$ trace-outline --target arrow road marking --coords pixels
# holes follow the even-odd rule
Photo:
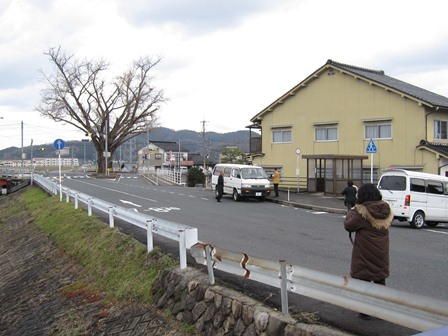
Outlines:
[[[136,204],[129,201],[123,200],[120,199],[121,202],[123,203],[133,205],[131,206],[141,207],[141,205]]]

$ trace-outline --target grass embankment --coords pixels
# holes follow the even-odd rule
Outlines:
[[[68,296],[70,291],[81,291],[99,293],[107,300],[114,302],[128,303],[137,301],[144,304],[152,304],[151,286],[160,270],[173,266],[178,262],[156,249],[148,254],[146,246],[119,232],[93,216],[89,217],[85,209],[74,209],[73,204],[60,202],[58,197],[50,197],[39,188],[31,188],[21,194],[20,203],[15,205],[16,209],[25,209],[32,214],[36,226],[56,243],[66,255],[75,260],[83,269],[82,280],[64,289]]]

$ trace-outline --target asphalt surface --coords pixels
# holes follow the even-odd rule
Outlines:
[[[340,197],[328,195],[321,193],[301,193],[284,191],[280,190],[278,198],[272,195],[266,199],[267,201],[279,203],[286,205],[314,210],[317,211],[324,211],[333,213],[344,214],[346,213],[346,207],[344,204],[344,199],[342,196]]]

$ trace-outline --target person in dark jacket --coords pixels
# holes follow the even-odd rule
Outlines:
[[[344,203],[346,206],[348,212],[356,203],[357,198],[357,194],[358,190],[350,179],[347,183],[347,187],[342,191],[342,195],[344,195],[345,196]]]
[[[219,175],[218,178],[216,187],[217,191],[217,193],[216,198],[217,202],[221,202],[221,199],[223,195],[224,181],[224,172],[225,171],[221,170]]]
[[[385,285],[385,281],[389,274],[389,230],[393,217],[393,213],[388,203],[382,201],[382,196],[376,186],[370,183],[361,186],[358,191],[358,199],[357,203],[353,208],[349,210],[344,221],[345,230],[351,233],[355,231],[355,238],[352,252],[350,274],[352,278],[372,282],[383,285]],[[370,319],[369,315],[361,314],[359,316],[364,319]]]

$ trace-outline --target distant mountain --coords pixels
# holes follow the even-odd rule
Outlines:
[[[189,130],[182,130],[176,131],[168,128],[158,127],[149,131],[149,141],[170,141],[180,143],[181,147],[193,153],[199,153],[208,155],[212,158],[217,160],[223,149],[231,146],[238,147],[242,152],[249,152],[249,146],[250,130],[244,130],[226,133],[208,132],[203,133]],[[123,150],[115,152],[115,156],[125,161],[129,160],[129,152],[132,156],[132,160],[135,160],[137,151],[146,145],[148,141],[148,134],[144,133],[126,142],[121,146]],[[83,162],[84,157],[88,160],[96,160],[96,153],[91,143],[74,140],[65,140],[65,146],[73,149],[73,156]],[[52,142],[51,144],[33,145],[33,157],[55,157],[55,150]],[[22,148],[11,147],[6,149],[0,150],[0,160],[18,160],[21,158]],[[29,160],[31,153],[31,147],[27,146],[23,150]]]

